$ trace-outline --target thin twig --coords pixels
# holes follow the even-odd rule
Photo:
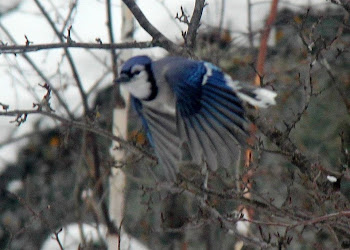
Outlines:
[[[350,217],[350,211],[341,211],[339,212],[328,214],[310,219],[305,221],[303,221],[296,223],[290,227],[291,229],[296,227],[299,226],[313,225],[331,220],[338,218],[345,217]]]
[[[54,88],[52,83],[51,82],[48,77],[46,77],[42,70],[35,63],[27,54],[23,53],[22,56],[31,66],[43,80],[43,81],[49,85],[55,95],[57,99],[64,109],[68,116],[73,120],[74,116],[71,112],[67,104],[63,99],[56,88]],[[0,27],[11,41],[13,43],[17,43],[9,32],[6,27],[3,26],[1,22],[0,23]],[[5,45],[0,45],[0,53],[2,52],[1,49]],[[21,46],[20,44],[20,47],[31,47],[32,45],[27,46],[23,45]],[[19,45],[13,45],[13,47],[17,47]]]
[[[84,109],[85,114],[89,114],[89,107],[87,97],[85,92],[75,63],[71,54],[67,48],[64,48],[65,53],[67,57],[70,67],[81,97]],[[51,27],[62,44],[64,42],[64,38],[62,33],[60,33],[51,17],[39,0],[34,0],[34,1],[46,19],[49,23]],[[70,36],[68,36],[67,39],[67,43],[71,43]],[[71,27],[67,30],[69,31]]]
[[[226,5],[226,0],[221,0],[221,7],[220,16],[219,23],[219,27],[220,35],[223,29],[224,21]]]
[[[72,17],[72,16],[78,5],[78,0],[76,0],[72,2],[70,6],[69,11],[66,18],[65,19],[61,29],[61,33],[63,33],[67,27],[69,22]]]
[[[46,227],[50,229],[50,230],[54,235],[56,237],[54,237],[61,250],[63,250],[64,249],[62,244],[58,237],[60,232],[63,230],[61,229],[57,230],[52,229],[51,225],[47,219],[40,213],[42,212],[37,212],[28,204],[26,200],[14,193],[10,192],[6,190],[6,193],[10,196],[14,197],[17,201],[31,213],[33,217],[39,219]]]
[[[25,115],[27,116],[30,115],[37,114],[49,117],[53,119],[58,121],[67,126],[72,126],[81,129],[89,131],[106,138],[112,140],[117,141],[124,149],[132,151],[130,152],[138,153],[143,155],[151,161],[157,162],[157,158],[150,153],[139,147],[134,145],[131,143],[116,136],[111,133],[92,124],[85,122],[75,120],[71,120],[63,117],[51,112],[40,110],[13,110],[5,112],[0,112],[0,116],[15,117],[21,117]]]
[[[107,27],[109,36],[109,40],[112,45],[114,42],[113,22],[112,17],[112,5],[111,0],[106,0],[107,10]],[[118,108],[122,108],[126,106],[125,101],[120,91],[120,85],[115,85],[114,88],[114,95],[115,101],[114,105]],[[115,50],[111,48],[111,55],[112,67],[113,79],[116,79],[118,76],[117,59],[117,55]]]
[[[107,10],[107,23],[109,38],[111,44],[114,44],[114,33],[113,28],[112,11],[112,7],[111,0],[106,0]],[[117,55],[115,51],[115,49],[111,49],[112,70],[114,78],[115,79],[116,79],[118,75],[117,62]]]
[[[253,40],[252,21],[252,5],[251,0],[246,0],[248,1],[247,5],[248,23],[248,37],[250,48],[251,49],[253,49],[254,45]]]
[[[150,23],[141,10],[135,2],[134,0],[123,0],[123,1],[127,6],[133,14],[143,29],[151,35],[154,41],[158,46],[162,47],[172,53],[177,54],[183,54],[183,52],[181,48],[166,37],[157,29]]]

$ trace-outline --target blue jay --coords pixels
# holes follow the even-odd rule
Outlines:
[[[229,168],[239,158],[241,146],[246,143],[247,131],[246,132],[247,122],[245,118],[242,100],[258,107],[264,108],[275,104],[276,93],[267,89],[250,87],[233,80],[219,68],[208,62],[193,60],[181,57],[167,57],[153,62],[148,56],[135,56],[126,61],[121,70],[120,77],[115,81],[127,89],[131,95],[131,100],[137,112],[141,118],[149,140],[154,149],[157,156],[164,169],[168,179],[174,181],[184,154],[183,149],[187,148],[191,156],[191,161],[195,164],[201,165],[205,164],[210,170],[214,171],[219,167]]]

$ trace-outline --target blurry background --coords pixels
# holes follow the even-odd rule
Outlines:
[[[209,178],[209,187],[217,193],[209,194],[207,203],[227,219],[235,220],[247,188],[253,200],[261,205],[244,204],[250,211],[251,218],[264,223],[252,223],[246,237],[278,247],[289,247],[296,249],[333,248],[334,244],[343,247],[350,247],[349,219],[337,217],[304,224],[300,221],[349,210],[350,187],[348,178],[332,183],[326,177],[338,172],[342,176],[349,176],[350,104],[349,9],[327,1],[301,1],[279,1],[278,10],[269,38],[263,80],[263,84],[278,91],[278,106],[259,112],[268,125],[289,132],[288,137],[314,164],[310,175],[305,177],[286,157],[288,153],[282,151],[258,131],[253,152],[253,161],[238,171],[218,171]],[[0,121],[0,249],[38,249],[52,233],[69,225],[80,225],[78,234],[84,235],[83,224],[93,225],[96,230],[95,237],[77,237],[82,249],[106,249],[104,222],[101,201],[109,198],[106,193],[98,194],[98,186],[103,185],[108,191],[108,176],[115,163],[109,155],[110,141],[97,135],[97,146],[93,147],[94,136],[73,126],[61,125],[60,121],[39,115],[29,115],[24,123],[16,125],[15,118],[1,115]],[[198,204],[198,200],[186,193],[164,194],[155,183],[155,176],[161,175],[160,168],[142,156],[129,153],[122,167],[127,174],[126,209],[123,225],[128,233],[151,249],[232,249],[240,238],[223,226],[221,222]],[[270,13],[271,1],[241,1],[208,0],[198,33],[194,54],[221,67],[235,79],[252,84],[256,77],[256,62],[267,17]],[[27,110],[33,108],[33,103],[41,103],[48,90],[41,86],[49,81],[62,100],[52,93],[50,104],[55,114],[69,119],[71,114],[77,119],[83,116],[83,104],[64,49],[49,49],[36,52],[0,55],[0,105],[2,110]],[[110,51],[72,48],[71,53],[91,110],[94,114],[91,122],[109,131],[112,126],[113,95]],[[85,0],[55,1],[39,1],[59,31],[67,37],[69,26],[73,42],[108,43],[108,30],[106,24],[106,2],[101,0]],[[59,41],[43,13],[32,0],[11,1],[1,0],[0,5],[0,41],[1,45],[54,43]],[[176,44],[183,44],[182,32],[188,28],[174,17],[181,13],[181,7],[190,16],[195,0],[144,0],[137,3],[151,23]],[[195,167],[184,166],[179,187],[200,194],[201,177]],[[129,138],[134,143],[151,152],[135,113],[131,109],[129,119]],[[115,39],[120,42],[121,2],[112,1]],[[163,56],[168,53],[162,48],[133,49],[133,54],[148,54],[155,58]],[[152,38],[137,25],[133,36],[136,41],[148,41]],[[244,249],[255,249],[245,243]],[[337,223],[339,227],[333,228],[332,223]],[[96,179],[97,164],[99,173]],[[59,245],[53,240],[58,250]]]

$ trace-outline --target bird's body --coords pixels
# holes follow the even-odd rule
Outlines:
[[[166,176],[170,180],[174,180],[177,172],[179,163],[183,160],[184,149],[188,149],[194,164],[206,164],[211,170],[215,170],[219,167],[230,167],[237,159],[240,153],[241,145],[245,143],[247,133],[245,128],[247,123],[244,116],[244,109],[241,101],[246,101],[253,105],[264,107],[275,104],[274,99],[276,95],[273,91],[259,88],[247,87],[240,84],[211,63],[178,57],[168,57],[155,61],[146,56],[138,56],[130,59],[123,66],[120,78],[116,80],[125,86],[132,96],[132,100],[137,111],[141,117],[149,139],[160,161],[164,167]]]

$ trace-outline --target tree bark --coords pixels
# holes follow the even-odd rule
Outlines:
[[[122,229],[122,223],[124,215],[125,199],[124,197],[126,184],[126,176],[122,169],[118,168],[113,168],[111,172],[109,191],[109,199],[110,203],[109,208],[110,216],[119,229]],[[112,129],[114,135],[127,140],[128,124],[129,95],[119,90],[119,86],[116,86],[117,90],[116,103],[113,113],[113,125]],[[121,39],[123,42],[132,40],[134,28],[134,23],[133,16],[125,4],[121,3],[122,7],[121,10],[122,14],[121,35]],[[125,153],[123,149],[114,149],[119,148],[120,144],[117,142],[113,142],[111,150],[111,154],[118,163],[125,158]],[[119,230],[119,235],[108,235],[108,249],[113,250],[121,248],[120,243],[121,230]],[[125,60],[131,57],[131,50],[124,50],[118,58]],[[117,75],[116,65],[113,69]]]

